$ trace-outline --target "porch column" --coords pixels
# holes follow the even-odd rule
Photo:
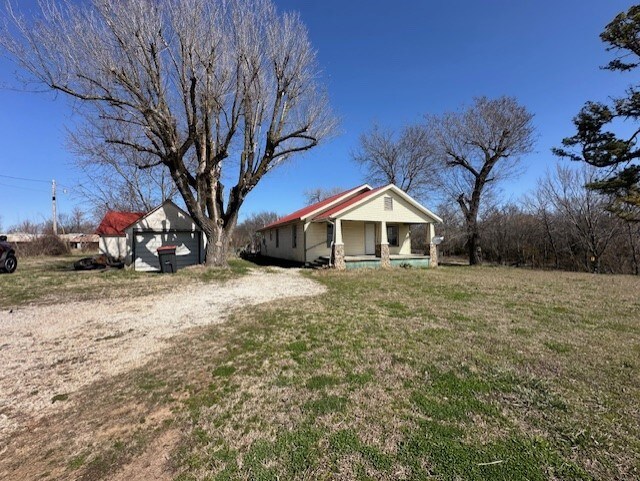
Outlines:
[[[391,268],[389,249],[387,234],[387,228],[386,221],[381,221],[380,225],[381,227],[380,244],[376,244],[376,256],[380,258],[380,264],[382,268]]]
[[[435,227],[434,223],[428,224],[429,230],[429,243],[430,249],[429,247],[430,261],[430,267],[438,267],[438,250],[437,245],[433,243],[433,239],[435,236]]]
[[[333,264],[336,269],[341,270],[346,270],[344,245],[343,241],[342,232],[341,219],[335,219],[334,224],[334,239],[332,257],[333,255]]]

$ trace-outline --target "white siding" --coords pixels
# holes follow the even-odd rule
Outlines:
[[[389,246],[390,254],[395,255],[399,254],[406,255],[411,254],[410,226],[411,225],[405,224],[399,224],[399,234],[398,236],[399,246]],[[387,225],[392,225],[395,223],[391,222]]]
[[[344,220],[371,221],[386,221],[390,223],[418,223],[433,222],[434,220],[422,212],[417,209],[395,193],[396,192],[386,191],[370,199],[366,199],[366,202],[339,216]],[[391,197],[393,200],[393,210],[385,210],[384,205],[384,197]]]
[[[106,254],[120,260],[130,263],[130,243],[127,242],[127,237],[121,236],[100,236],[99,243],[99,252],[102,254]]]
[[[307,262],[311,262],[321,256],[329,256],[331,253],[331,248],[326,245],[327,222],[319,222],[317,223],[310,223],[306,224],[305,236],[306,235]]]
[[[365,254],[365,222],[347,221],[342,221],[342,232],[345,251],[345,255],[349,256]],[[322,222],[308,224],[307,229],[307,261],[310,262],[321,256],[329,256],[331,252],[330,248],[326,246],[326,229],[327,223]],[[390,246],[390,254],[411,254],[410,225],[390,222],[389,224],[394,224],[399,226],[399,246]],[[376,240],[377,245],[380,241],[381,222],[375,222]]]
[[[342,221],[342,228],[343,240],[345,251],[345,255],[362,255],[365,251],[365,222]]]
[[[297,223],[289,224],[275,228],[263,231],[263,243],[261,249],[261,254],[265,256],[298,262],[304,262],[304,234],[302,221]],[[297,242],[295,247],[293,247],[293,232],[294,228],[296,231]]]
[[[167,202],[128,228],[127,232],[132,229],[139,230],[153,230],[158,231],[177,230],[196,231],[198,227],[189,215],[170,202]]]

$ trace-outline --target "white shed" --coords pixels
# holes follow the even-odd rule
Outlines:
[[[125,229],[127,243],[131,248],[131,256],[130,261],[136,271],[160,271],[157,251],[158,247],[169,245],[176,246],[177,269],[192,265],[201,264],[204,260],[204,242],[202,233],[189,214],[169,199],[162,204],[137,220]]]
[[[124,261],[128,265],[131,261],[131,246],[126,237],[125,229],[146,214],[139,212],[111,211],[107,211],[95,233],[99,236],[99,253],[108,255],[113,258]]]

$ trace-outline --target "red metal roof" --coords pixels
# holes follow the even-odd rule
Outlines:
[[[277,220],[259,230],[264,230],[286,224],[293,221],[299,220],[311,213],[318,210],[329,206],[339,198],[348,194],[365,188],[370,189],[366,184],[348,190],[330,197],[322,201],[303,208]]]
[[[125,236],[124,229],[145,215],[145,213],[133,212],[112,211],[108,211],[105,215],[95,233],[102,236]]]
[[[340,203],[339,204],[315,217],[314,220],[320,220],[329,218],[333,215],[354,204],[372,195],[382,189],[384,187],[379,187],[368,191],[367,191]]]

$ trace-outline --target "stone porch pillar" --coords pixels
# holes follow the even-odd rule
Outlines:
[[[381,224],[381,228],[380,243],[376,245],[376,256],[380,258],[380,264],[382,268],[391,268],[390,258],[389,247],[387,235],[387,229],[386,222],[382,220]]]
[[[435,226],[432,222],[429,225],[429,247],[430,263],[430,267],[438,267],[438,249],[437,245],[433,243],[433,239],[435,236]]]
[[[338,270],[346,270],[345,253],[342,232],[341,220],[337,218],[334,222],[334,240],[332,252],[333,262],[334,267]]]

